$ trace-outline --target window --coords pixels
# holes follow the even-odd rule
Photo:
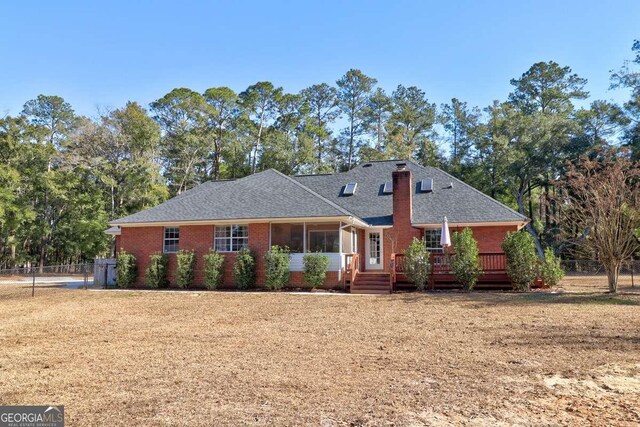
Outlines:
[[[179,227],[164,227],[164,232],[163,253],[176,253],[179,249]]]
[[[235,225],[221,226],[216,226],[214,234],[214,250],[221,252],[236,252],[243,248],[248,248],[248,225],[241,225],[233,224]]]
[[[426,229],[424,234],[424,238],[426,249],[433,252],[443,252],[440,242],[441,236],[441,229],[439,228],[437,229]]]
[[[380,265],[381,263],[381,232],[369,232],[369,263],[371,266]]]

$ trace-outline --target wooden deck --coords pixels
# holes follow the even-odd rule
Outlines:
[[[480,253],[480,264],[483,271],[474,289],[512,289],[512,284],[506,272],[506,256],[502,253]],[[428,285],[429,289],[449,289],[462,288],[451,271],[447,255],[440,253],[432,253],[430,258],[431,268],[431,272]],[[392,254],[392,278],[394,290],[407,289],[407,290],[414,288],[416,286],[409,282],[404,272],[404,254]]]
[[[380,271],[364,272],[360,270],[360,254],[345,254],[345,268],[342,275],[344,289],[354,293],[388,293],[398,290],[410,290],[415,289],[415,285],[410,282],[404,272],[404,254],[392,254],[390,269],[386,271]],[[506,256],[502,253],[480,253],[480,263],[483,271],[474,289],[509,290],[513,288],[512,284],[506,272]],[[427,288],[432,289],[458,289],[462,287],[451,271],[447,255],[440,253],[432,253],[430,258],[431,272]]]

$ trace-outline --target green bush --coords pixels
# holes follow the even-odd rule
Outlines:
[[[467,227],[461,232],[455,232],[452,237],[452,241],[455,252],[450,258],[450,266],[451,270],[459,282],[467,292],[472,290],[482,272],[479,260],[479,251],[477,241],[475,240],[471,229]]]
[[[176,277],[176,282],[179,288],[188,288],[193,284],[195,268],[195,263],[196,259],[194,251],[180,250],[176,255],[177,266]]]
[[[558,282],[565,276],[565,272],[561,266],[560,258],[556,257],[552,249],[551,248],[547,248],[544,253],[544,259],[539,266],[539,275],[543,280],[545,284],[551,287],[557,286]]]
[[[133,286],[135,283],[137,275],[137,271],[136,258],[131,254],[123,250],[120,250],[116,259],[116,283],[119,288],[127,288]]]
[[[224,275],[224,270],[225,256],[217,252],[210,250],[209,254],[204,255],[204,284],[209,289],[216,289],[222,282]]]
[[[303,258],[304,269],[303,276],[304,282],[314,288],[322,286],[325,283],[326,275],[330,262],[330,258],[328,256],[320,254],[306,254]]]
[[[431,265],[430,264],[430,252],[426,250],[424,241],[414,238],[412,242],[407,249],[404,255],[405,268],[405,273],[410,281],[415,284],[418,290],[424,290],[426,284],[429,278]]]
[[[507,273],[517,291],[529,291],[532,284],[535,280],[537,276],[537,269],[538,259],[534,240],[530,233],[524,231],[512,232],[508,233],[501,247],[505,252],[507,264]]]
[[[266,287],[273,290],[277,290],[281,289],[289,284],[290,274],[290,253],[288,247],[282,247],[275,245],[264,255],[265,267],[265,283]]]
[[[152,288],[163,288],[168,286],[167,271],[168,273],[168,259],[167,255],[157,252],[150,256],[150,261],[145,273],[145,279],[146,285]]]
[[[237,254],[233,267],[235,284],[238,289],[247,289],[255,285],[255,267],[256,265],[255,256],[248,248],[242,248]]]

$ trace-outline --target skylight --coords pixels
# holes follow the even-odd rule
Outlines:
[[[383,190],[383,194],[391,194],[393,193],[393,189],[392,182],[385,182],[384,185]]]
[[[354,195],[357,187],[357,183],[349,183],[347,184],[346,184],[343,191],[343,195],[345,196],[349,196]]]
[[[433,190],[433,179],[431,178],[426,178],[428,179],[423,179],[420,186],[421,192],[432,192]]]

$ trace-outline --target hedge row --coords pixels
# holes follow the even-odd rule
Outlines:
[[[288,285],[290,276],[289,271],[290,256],[288,248],[284,247],[273,246],[270,251],[265,254],[266,286],[270,289],[282,289]],[[244,248],[237,253],[233,267],[234,282],[237,289],[248,289],[255,286],[256,270],[256,255],[248,249]],[[149,263],[145,272],[145,284],[152,288],[165,288],[169,286],[168,275],[168,255],[158,252],[150,256]],[[225,255],[211,250],[203,257],[204,267],[203,282],[207,289],[215,289],[221,285],[224,276],[225,266]],[[304,265],[304,279],[307,284],[313,287],[321,286],[324,282],[329,264],[329,259],[326,255],[316,254],[308,254],[303,257]],[[187,288],[193,285],[195,274],[196,257],[193,251],[180,250],[176,255],[176,285],[181,288]],[[132,287],[135,283],[137,275],[137,260],[133,255],[122,250],[118,253],[116,267],[116,282],[119,287],[124,288]]]

